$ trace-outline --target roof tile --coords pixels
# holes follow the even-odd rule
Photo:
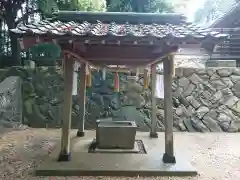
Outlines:
[[[131,24],[127,23],[123,24],[118,24],[114,22],[106,24],[101,22],[102,21],[97,21],[97,23],[92,23],[86,22],[80,23],[72,21],[68,22],[64,22],[58,21],[52,22],[44,20],[46,21],[39,21],[41,22],[26,25],[22,24],[15,29],[11,31],[17,34],[22,34],[41,35],[45,34],[61,36],[67,35],[78,36],[116,36],[120,37],[124,36],[145,37],[153,37],[162,38],[170,36],[170,37],[179,38],[191,37],[196,38],[203,38],[207,36],[218,38],[223,37],[228,35],[222,34],[218,32],[214,32],[209,29],[202,28],[195,25],[186,23],[178,25],[171,24],[167,23],[168,24]]]

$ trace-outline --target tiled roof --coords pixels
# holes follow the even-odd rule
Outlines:
[[[227,35],[218,32],[214,32],[209,29],[205,29],[192,24],[186,23],[182,23],[177,25],[169,23],[161,24],[154,24],[156,23],[148,24],[132,24],[126,23],[122,24],[118,24],[114,22],[108,23],[102,23],[100,20],[95,23],[83,22],[76,22],[72,21],[68,22],[58,21],[49,21],[45,20],[37,23],[29,24],[26,25],[22,24],[15,29],[10,30],[17,34],[25,36],[25,35],[36,36],[46,35],[53,36],[63,36],[68,35],[80,37],[97,36],[103,37],[108,36],[121,37],[125,36],[132,37],[148,37],[165,38],[170,37],[182,39],[186,38],[191,37],[198,39],[209,37],[218,39]]]

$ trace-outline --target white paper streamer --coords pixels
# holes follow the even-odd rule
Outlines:
[[[105,66],[102,70],[102,79],[105,80],[106,80],[106,68]]]
[[[80,66],[80,63],[77,61],[75,61],[73,66],[74,66],[73,70],[74,68],[73,75],[73,84],[72,95],[77,95],[78,91],[78,72],[77,72]]]
[[[156,82],[155,97],[157,98],[164,99],[164,76],[159,74],[157,74],[156,77]]]

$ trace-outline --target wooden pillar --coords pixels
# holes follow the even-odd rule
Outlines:
[[[65,54],[64,59],[64,69],[63,73],[64,81],[64,97],[63,112],[62,127],[61,146],[61,151],[59,157],[59,161],[69,161],[71,157],[70,150],[70,135],[71,125],[72,105],[72,96],[73,76],[73,62],[74,62],[72,58]]]
[[[152,105],[151,120],[151,124],[150,137],[155,138],[159,137],[158,136],[157,131],[157,123],[156,110],[157,112],[156,101],[155,93],[156,87],[156,64],[155,64],[151,66],[151,91]]]
[[[77,134],[78,137],[84,137],[85,133],[84,129],[85,119],[85,109],[86,93],[86,64],[81,63],[83,64],[81,64],[80,75],[80,81],[79,94],[80,98],[79,96],[80,110],[80,119],[81,117],[79,124],[79,126]]]
[[[163,63],[164,67],[164,113],[165,133],[165,153],[163,156],[163,162],[166,163],[176,163],[176,160],[174,155],[173,138],[173,116],[172,97],[172,79],[174,63],[173,55],[169,55],[168,57],[164,59]]]

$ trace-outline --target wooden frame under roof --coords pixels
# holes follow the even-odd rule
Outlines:
[[[181,15],[177,14],[163,14],[125,13],[99,13],[77,12],[56,12],[51,19],[28,25],[19,25],[16,29],[12,30],[20,39],[23,48],[27,48],[35,44],[47,42],[52,42],[56,43],[64,50],[70,51],[95,65],[108,65],[112,64],[123,65],[144,65],[149,64],[166,55],[177,51],[179,45],[184,42],[197,44],[201,41],[215,41],[223,38],[222,34],[198,27],[194,25],[187,23],[185,18]]]

